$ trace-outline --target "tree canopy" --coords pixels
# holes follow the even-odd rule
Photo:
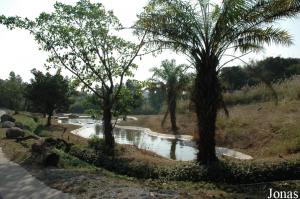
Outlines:
[[[4,80],[0,80],[0,106],[14,110],[17,112],[25,107],[24,106],[25,101],[23,96],[24,94],[25,83],[23,82],[21,77],[20,75],[16,75],[14,72],[10,72],[9,77],[8,79]]]
[[[51,124],[51,117],[54,111],[60,111],[67,110],[69,103],[69,98],[70,92],[69,85],[69,81],[61,75],[59,70],[54,76],[49,73],[44,74],[40,71],[33,69],[31,73],[35,76],[31,80],[26,89],[26,97],[31,103],[32,109],[43,113],[48,114],[48,118],[47,125],[50,126]]]
[[[252,86],[262,81],[256,74],[260,74],[264,81],[273,82],[285,79],[295,75],[300,75],[300,59],[292,58],[269,57],[259,61],[253,61],[246,66],[241,66],[225,67],[221,69],[220,78],[223,85],[227,90],[235,90],[240,89],[245,86]],[[254,70],[254,74],[250,73]]]
[[[122,25],[112,11],[107,11],[101,3],[92,3],[88,0],[80,0],[74,6],[56,2],[54,6],[54,12],[50,13],[41,13],[35,20],[23,19],[19,17],[10,17],[0,16],[0,22],[10,28],[15,28],[17,27],[27,29],[33,36],[43,50],[47,51],[49,55],[47,67],[63,68],[71,72],[81,86],[94,93],[98,98],[102,108],[104,123],[104,136],[107,144],[113,146],[112,126],[111,123],[112,113],[111,111],[115,103],[121,99],[121,93],[124,82],[124,78],[132,76],[132,70],[136,69],[137,65],[133,63],[141,50],[143,45],[143,36],[138,44],[126,40],[119,36]]]

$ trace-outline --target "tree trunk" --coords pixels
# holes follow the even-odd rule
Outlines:
[[[170,116],[171,126],[173,132],[177,132],[178,128],[177,129],[176,118],[176,98],[174,94],[172,94],[170,98],[169,107]]]
[[[107,101],[105,102],[104,102],[103,119],[104,138],[106,145],[113,149],[114,145],[114,138],[112,134],[113,127],[112,126],[111,119],[112,121],[112,115],[110,106],[108,101]]]
[[[193,99],[195,104],[195,108],[198,121],[198,130],[199,138],[197,141],[198,152],[197,157],[197,161],[203,164],[207,165],[213,162],[217,161],[215,150],[215,136],[217,111],[218,111],[221,94],[221,89],[218,80],[216,68],[217,64],[217,60],[209,59],[211,60],[198,61],[196,66],[197,68],[197,73],[195,81],[195,87]]]
[[[169,113],[169,109],[168,107],[165,113],[161,123],[161,127],[163,127],[165,123],[167,117]]]
[[[47,126],[51,126],[51,121],[52,113],[49,113],[48,115],[47,122]]]

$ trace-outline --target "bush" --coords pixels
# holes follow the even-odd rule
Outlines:
[[[58,166],[61,168],[91,168],[91,169],[96,167],[92,166],[84,161],[80,160],[80,159],[68,154],[61,150],[55,149],[53,151],[58,154],[59,154],[60,158]]]
[[[92,135],[90,138],[89,140],[88,138],[88,146],[93,149],[97,151],[101,151],[99,150],[103,149],[104,145],[105,145],[104,140],[100,138],[96,135]]]
[[[45,138],[45,143],[46,147],[54,148],[62,150],[66,152],[69,152],[71,148],[71,146],[74,144],[67,143],[65,140],[57,138],[56,139],[54,138],[47,138],[46,140]]]
[[[69,153],[69,154],[78,158],[90,164],[94,164],[94,166],[97,162],[99,154],[96,154],[94,150],[87,148],[83,148],[79,146],[75,145],[73,145],[70,150]]]
[[[158,167],[153,165],[142,163],[131,163],[126,160],[115,157],[97,153],[95,150],[83,148],[77,146],[73,146],[70,151],[70,154],[82,160],[98,167],[102,167],[106,169],[122,175],[126,175],[132,177],[148,179],[146,178],[166,180],[187,181],[210,181],[215,182],[238,183],[253,183],[269,181],[300,179],[300,160],[295,160],[276,163],[244,163],[226,162],[220,161],[208,167],[206,166],[200,165],[195,162],[187,163],[185,164],[166,167]]]

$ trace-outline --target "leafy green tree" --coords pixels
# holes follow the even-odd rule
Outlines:
[[[26,97],[32,104],[34,109],[48,115],[47,126],[51,126],[51,118],[55,110],[59,110],[61,111],[67,109],[69,104],[69,96],[70,92],[69,85],[69,81],[61,75],[59,70],[54,76],[49,73],[44,74],[40,71],[33,69],[32,74],[34,75],[34,79],[31,79],[30,84],[28,84],[26,93]]]
[[[152,82],[146,87],[146,91],[147,97],[145,101],[145,105],[151,110],[148,110],[148,113],[152,114],[156,114],[160,113],[161,110],[165,100],[166,96],[165,90],[161,87],[158,87],[156,83]],[[149,107],[148,106],[149,104]]]
[[[114,138],[112,134],[113,127],[111,122],[112,118],[112,108],[118,101],[122,101],[121,92],[124,82],[124,77],[128,76],[132,76],[132,70],[137,68],[137,65],[133,63],[143,45],[143,36],[139,45],[125,40],[119,36],[122,25],[112,11],[106,11],[101,3],[92,3],[88,0],[79,0],[74,6],[61,3],[55,3],[53,13],[42,13],[33,21],[26,19],[22,19],[19,17],[10,17],[0,16],[0,22],[10,28],[20,27],[29,30],[34,36],[36,41],[40,44],[41,48],[50,54],[48,62],[68,70],[80,82],[82,87],[87,89],[97,96],[102,109],[103,114],[104,136],[105,142],[109,147],[114,147]]]
[[[299,66],[300,62],[300,59],[292,58],[271,57],[266,58],[260,61],[253,62],[250,67],[257,73],[261,75],[265,80],[265,81],[272,82],[285,79],[290,77],[294,75],[300,74],[300,70]],[[245,70],[249,69],[246,66]]]
[[[240,89],[245,86],[248,85],[250,86],[258,83],[259,82],[252,77],[250,75],[245,68],[243,68],[239,66],[233,66],[231,67],[225,67],[221,69],[220,74],[220,80],[222,84],[225,88],[227,90],[236,90]]]
[[[170,61],[166,60],[162,61],[161,66],[152,68],[154,82],[163,88],[167,94],[167,110],[164,117],[162,121],[162,127],[167,117],[168,113],[170,113],[170,117],[171,127],[173,132],[176,132],[178,129],[176,122],[176,110],[177,100],[180,95],[183,91],[189,80],[186,70],[189,69],[187,65],[180,64],[182,65],[176,65],[176,61],[174,59]]]
[[[220,78],[221,82],[225,87],[226,89],[231,90],[241,89],[243,87],[247,85],[250,86],[257,84],[262,81],[270,84],[273,82],[285,79],[291,77],[291,76],[300,74],[300,59],[293,58],[269,57],[259,61],[254,61],[246,66],[242,67],[241,66],[225,67],[221,69]]]
[[[198,130],[200,139],[197,142],[198,149],[197,160],[204,164],[209,164],[217,160],[215,149],[215,137],[217,112],[223,103],[222,95],[222,91],[219,80],[218,74],[223,65],[220,64],[221,59],[227,55],[233,58],[229,61],[236,59],[240,59],[244,54],[240,56],[233,55],[229,50],[239,51],[243,53],[262,50],[264,44],[269,44],[273,43],[287,45],[292,45],[292,39],[288,32],[275,26],[274,22],[283,19],[294,17],[299,13],[300,8],[300,4],[299,0],[262,0],[258,1],[250,0],[225,0],[218,4],[214,4],[208,0],[203,1],[181,0],[150,0],[143,12],[139,15],[139,19],[136,24],[137,34],[141,34],[146,29],[151,33],[148,38],[149,45],[154,46],[161,46],[165,48],[170,48],[186,54],[196,69],[196,75],[193,100],[195,104],[198,121]]]
[[[9,77],[9,78],[0,82],[0,105],[7,108],[11,109],[15,111],[17,114],[19,110],[23,108],[24,102],[24,84],[21,77],[13,72],[10,72]]]
[[[128,79],[125,84],[122,88],[120,93],[121,97],[124,100],[117,102],[113,108],[114,115],[117,116],[123,114],[123,119],[126,120],[126,116],[130,113],[134,112],[135,109],[141,106],[144,100],[142,93],[142,88],[144,87],[144,83],[136,80]]]

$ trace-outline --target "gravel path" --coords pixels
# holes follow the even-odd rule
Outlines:
[[[74,198],[70,195],[62,192],[51,188],[47,186],[35,178],[31,175],[23,168],[19,165],[15,163],[8,160],[4,155],[0,147],[0,199],[59,199],[69,199]]]

